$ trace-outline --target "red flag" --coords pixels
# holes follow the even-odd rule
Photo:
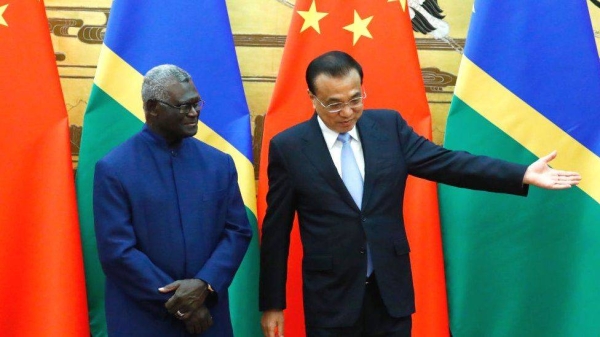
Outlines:
[[[272,137],[282,130],[308,119],[314,113],[305,82],[305,70],[311,60],[329,50],[341,50],[350,54],[362,65],[364,72],[364,90],[368,93],[364,108],[389,108],[398,110],[416,132],[431,139],[431,120],[428,107],[406,0],[342,1],[297,0],[273,96],[265,120],[261,156],[259,180],[258,212],[261,226],[266,210],[266,195],[268,188],[267,170],[269,143]],[[411,248],[411,257],[416,295],[416,313],[413,317],[413,336],[443,336],[449,334],[447,306],[436,185],[416,178],[409,178],[405,199],[405,220]],[[288,267],[287,296],[287,308],[285,312],[285,336],[304,336],[304,318],[302,306],[301,260],[302,254],[298,225],[293,228]]]
[[[0,146],[3,156],[0,166],[0,330],[4,336],[89,336],[84,275],[70,150],[68,123],[43,2],[36,0],[0,0],[0,92],[2,96],[0,107],[3,121],[0,134]]]

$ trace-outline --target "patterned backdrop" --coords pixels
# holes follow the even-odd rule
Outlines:
[[[83,116],[91,88],[112,2],[108,0],[46,0],[45,2],[53,44],[71,126],[72,153],[74,168],[77,164]],[[287,32],[293,12],[294,1],[282,0],[226,0],[227,4],[245,91],[252,116],[255,154],[255,162],[258,163],[263,116],[269,104],[282,55]],[[438,6],[427,6],[435,0],[408,0],[414,14],[413,24],[429,106],[433,117],[434,142],[442,143],[447,114],[464,45],[473,4],[473,0],[456,1],[448,0],[437,0]],[[597,38],[600,43],[600,0],[588,0],[589,8]],[[205,48],[210,53],[210,45]]]

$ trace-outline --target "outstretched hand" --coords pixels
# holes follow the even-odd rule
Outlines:
[[[557,170],[552,168],[547,164],[557,156],[557,151],[554,151],[548,155],[537,160],[528,167],[523,178],[523,183],[533,185],[541,188],[557,190],[562,189],[566,189],[578,184],[580,182],[581,178],[580,174],[576,172]]]

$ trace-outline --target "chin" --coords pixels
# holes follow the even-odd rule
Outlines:
[[[350,131],[355,126],[353,125],[350,126],[337,128],[339,129],[335,130],[339,133],[346,133]]]
[[[197,126],[192,129],[186,128],[186,130],[184,132],[185,137],[192,137],[197,134],[198,130],[198,128]]]

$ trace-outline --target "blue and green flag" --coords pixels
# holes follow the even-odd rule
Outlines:
[[[465,190],[447,186],[439,186],[451,329],[453,336],[598,336],[600,328],[600,147],[600,64],[586,1],[569,1],[475,0],[469,32],[447,124],[445,146],[513,161],[528,164],[556,149],[559,156],[550,164],[559,169],[580,172],[583,178],[579,186],[563,191],[549,191],[531,187],[528,198]]]
[[[95,163],[114,147],[141,129],[144,121],[141,94],[143,75],[154,66],[167,63],[177,65],[190,73],[199,92],[207,102],[202,111],[197,138],[232,156],[238,171],[240,187],[249,218],[255,234],[247,254],[229,290],[232,322],[235,336],[260,336],[260,319],[257,302],[258,276],[258,235],[256,231],[256,209],[255,182],[252,159],[250,116],[244,93],[225,1],[221,0],[194,1],[172,0],[168,1],[150,0],[142,1],[114,0],[93,86],[84,119],[77,178],[77,191],[86,270],[86,278],[92,335],[106,336],[106,325],[104,311],[104,278],[97,254],[92,211],[92,186]]]

